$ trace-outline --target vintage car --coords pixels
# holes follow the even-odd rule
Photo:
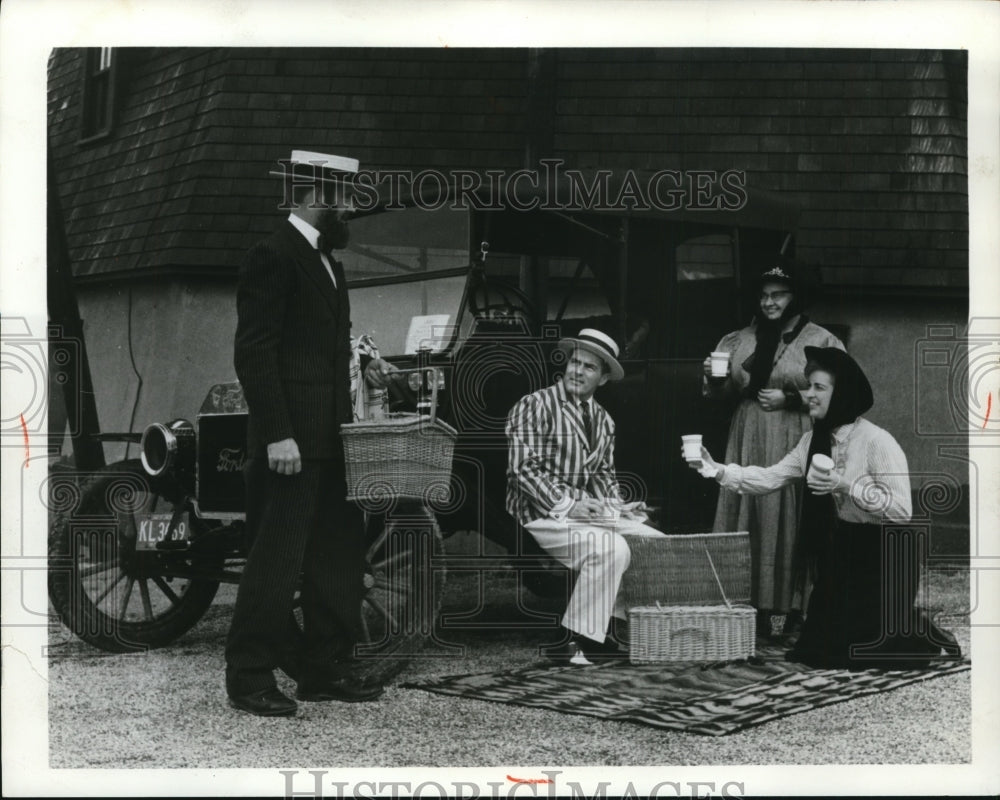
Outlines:
[[[700,393],[701,362],[721,335],[745,324],[752,310],[741,289],[765,263],[792,249],[797,209],[775,196],[743,190],[739,204],[712,201],[710,194],[676,208],[579,202],[580,186],[558,180],[542,184],[523,181],[502,191],[472,193],[438,181],[383,195],[356,214],[343,260],[350,287],[354,333],[370,333],[384,356],[403,370],[388,392],[391,411],[417,411],[434,387],[440,404],[436,414],[457,430],[450,490],[427,498],[375,504],[365,510],[369,551],[365,615],[369,653],[402,660],[435,633],[434,621],[447,568],[490,570],[514,564],[524,584],[537,594],[566,596],[567,574],[543,554],[506,512],[506,414],[519,397],[548,385],[560,371],[558,339],[597,326],[622,344],[625,379],[602,387],[597,397],[617,423],[616,460],[624,495],[658,508],[657,525],[670,533],[710,529],[715,499],[712,483],[696,479],[678,456],[679,435],[700,430],[718,451],[726,433],[727,411],[707,405]],[[50,539],[50,598],[61,619],[80,637],[101,649],[118,651],[166,645],[188,630],[206,612],[221,582],[236,583],[244,554],[242,469],[246,410],[238,383],[212,387],[194,421],[152,422],[141,436],[142,459],[120,462],[88,476],[62,475],[62,489],[79,500],[53,512]],[[441,539],[472,530],[494,544],[475,553],[450,554]],[[630,175],[605,175],[604,197],[617,198]]]

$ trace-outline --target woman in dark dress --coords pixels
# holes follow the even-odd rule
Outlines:
[[[787,261],[764,270],[753,288],[758,292],[758,310],[751,325],[723,336],[715,350],[730,353],[728,376],[715,378],[711,375],[710,359],[705,360],[702,393],[707,398],[736,406],[730,423],[725,456],[727,462],[769,466],[780,460],[813,426],[801,393],[805,388],[806,346],[845,348],[832,332],[810,321],[805,311],[805,289]],[[802,593],[795,591],[793,561],[802,492],[801,482],[794,482],[766,495],[751,495],[720,491],[713,531],[749,531],[753,559],[751,601],[758,610],[758,629],[777,634],[795,627],[784,622],[787,614],[793,620],[803,612]]]
[[[961,656],[954,637],[936,627],[914,604],[920,572],[913,531],[905,526],[911,515],[910,487],[906,457],[892,435],[860,416],[874,405],[871,385],[858,364],[844,351],[831,347],[805,347],[808,387],[804,394],[814,426],[779,463],[769,467],[718,465],[703,448],[703,462],[691,464],[707,476],[714,476],[723,487],[745,494],[765,494],[804,479],[805,484],[796,549],[797,576],[801,582],[807,576],[815,581],[801,635],[786,658],[820,668],[919,668],[944,651],[950,656]],[[817,453],[832,459],[834,465],[827,475],[809,467]]]

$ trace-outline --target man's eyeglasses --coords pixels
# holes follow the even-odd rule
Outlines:
[[[785,290],[781,291],[777,291],[769,293],[762,291],[759,297],[760,301],[773,300],[780,300],[792,294],[791,291]]]

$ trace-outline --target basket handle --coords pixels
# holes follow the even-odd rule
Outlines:
[[[683,634],[688,634],[702,637],[707,640],[711,638],[711,632],[704,628],[692,627],[684,627],[671,631],[671,636],[677,637]]]
[[[426,366],[421,367],[396,370],[392,375],[403,375],[413,373],[419,373],[422,375],[428,371],[433,372],[431,391],[431,400],[430,421],[433,425],[436,419],[437,407],[438,386],[440,377],[444,371],[439,367]]]
[[[732,610],[732,605],[728,599],[716,569],[710,553],[706,545],[704,550],[714,577],[727,608],[727,609]]]

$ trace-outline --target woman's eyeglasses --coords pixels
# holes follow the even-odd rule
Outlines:
[[[773,300],[780,300],[792,294],[791,292],[786,290],[768,293],[766,292],[762,292],[759,297],[760,301]]]

